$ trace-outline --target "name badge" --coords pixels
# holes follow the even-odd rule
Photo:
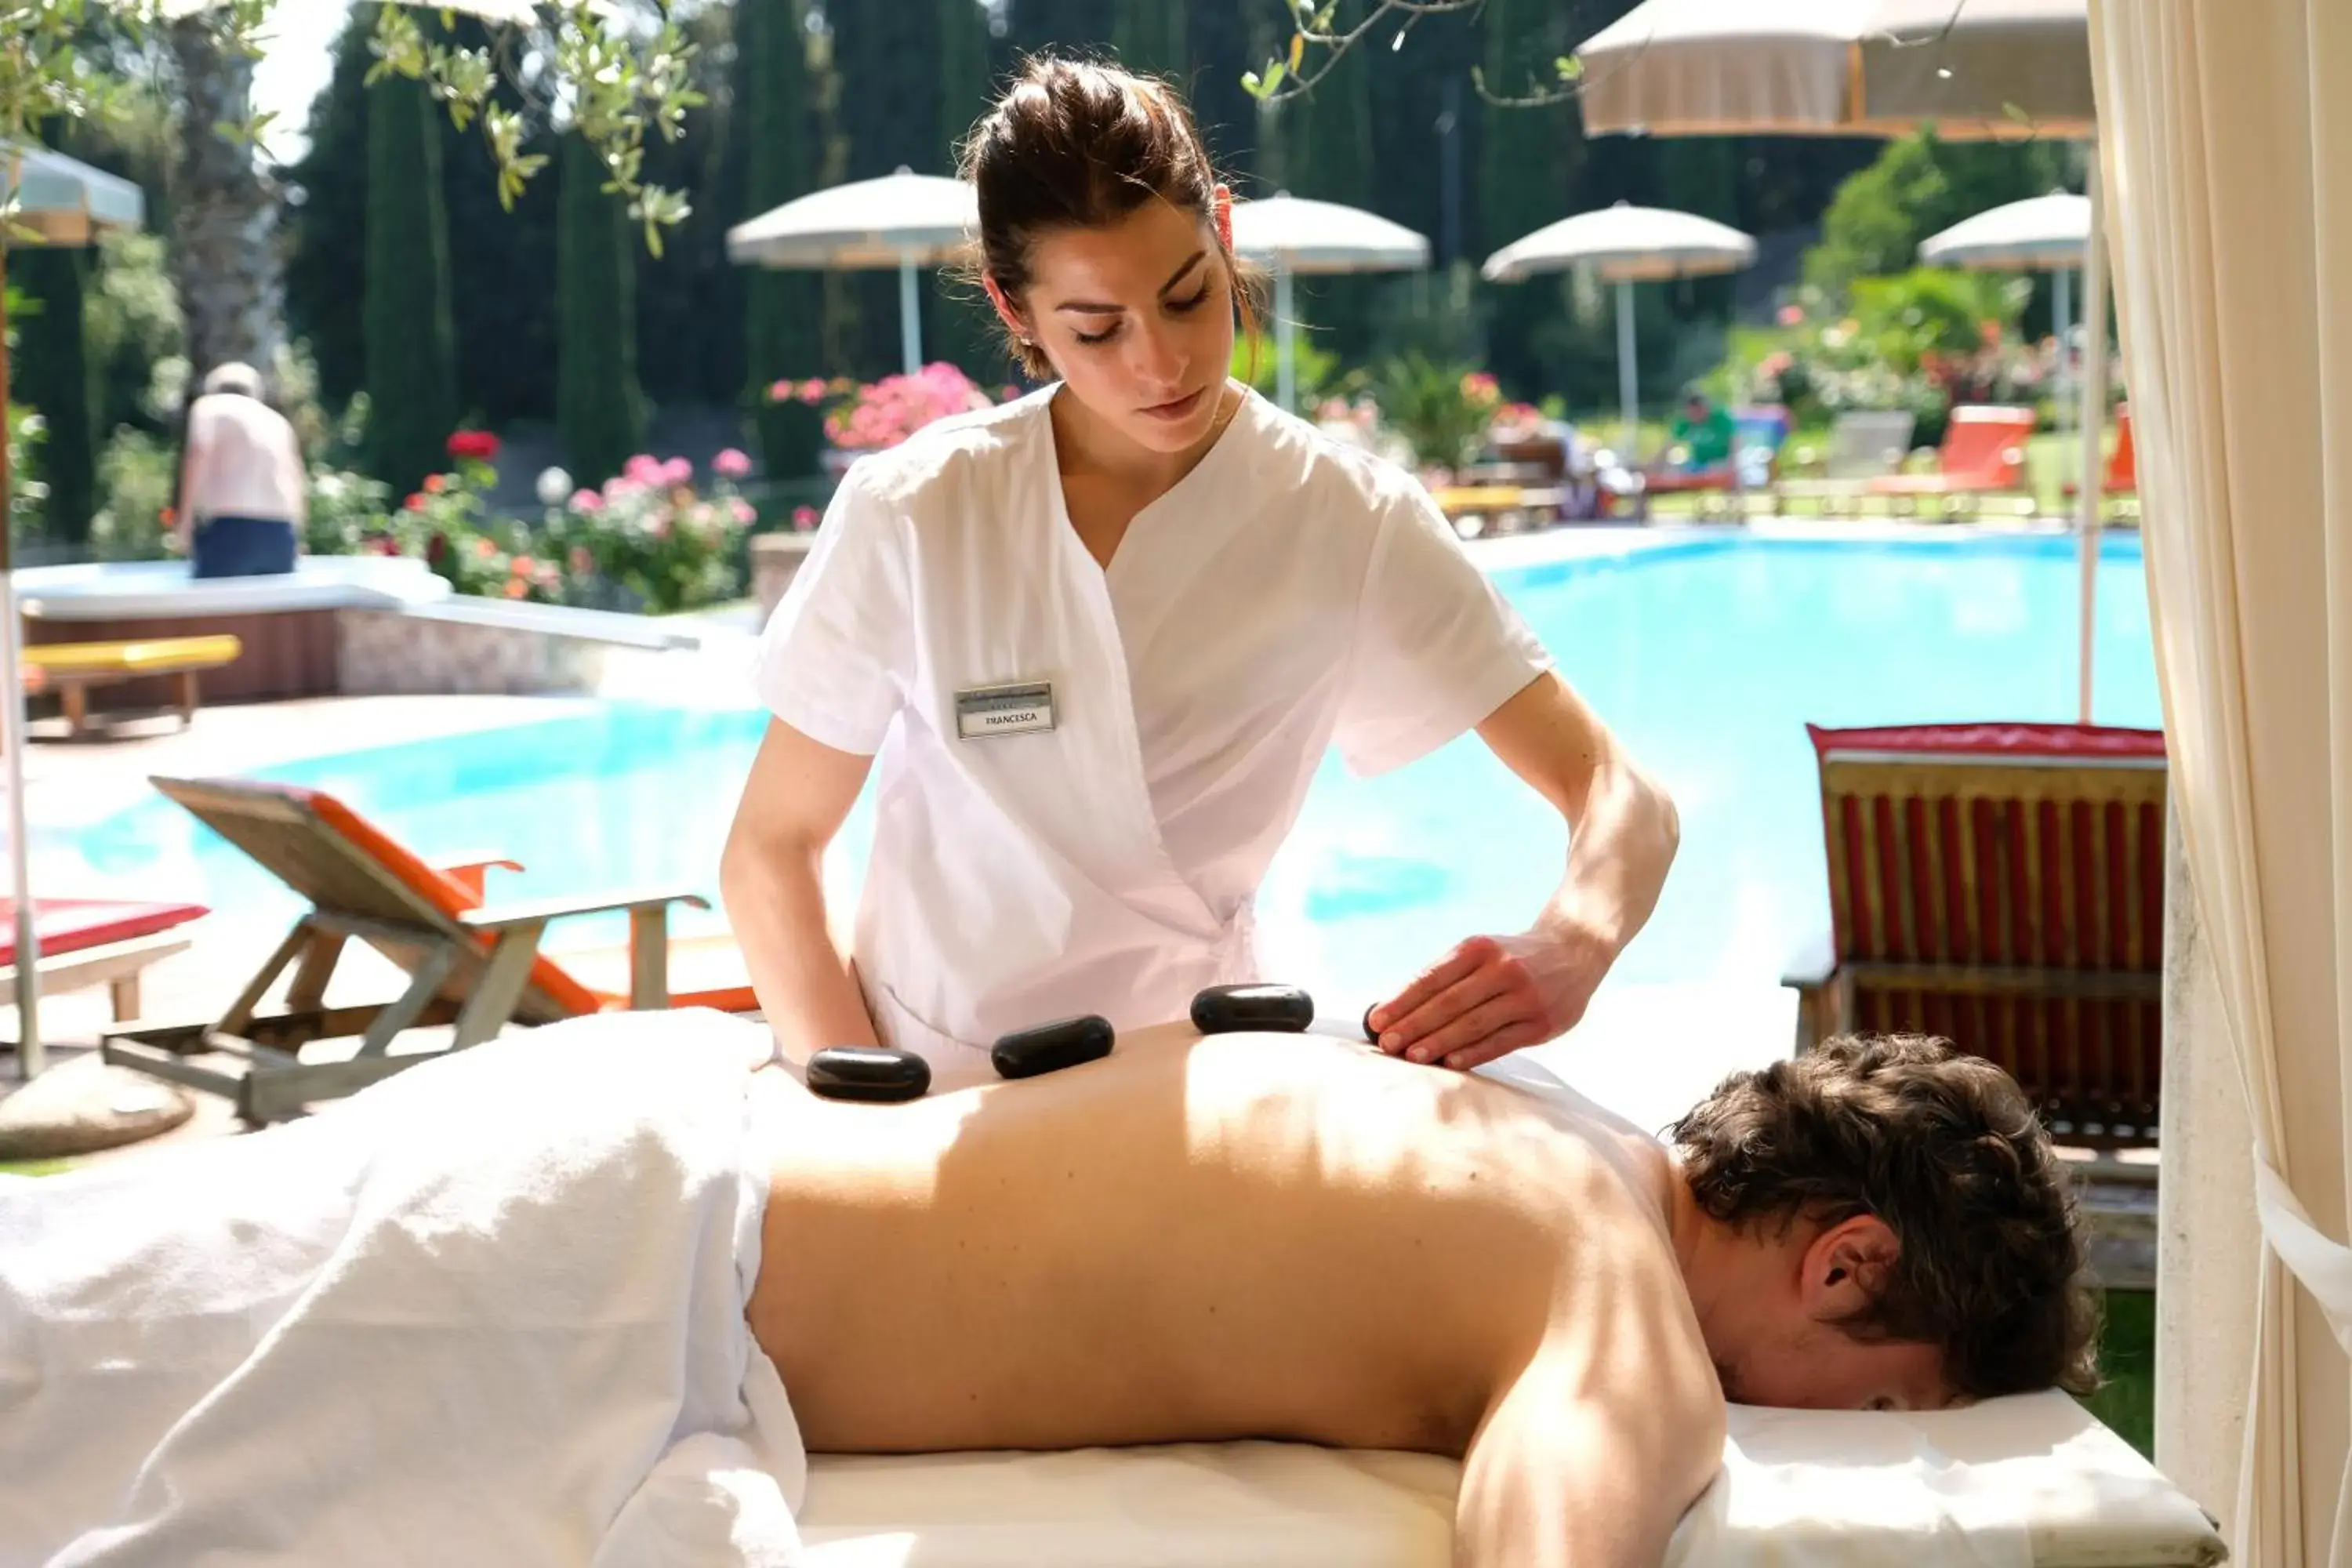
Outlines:
[[[1033,682],[974,689],[957,692],[955,698],[958,735],[962,740],[1053,731],[1055,726],[1051,682]]]

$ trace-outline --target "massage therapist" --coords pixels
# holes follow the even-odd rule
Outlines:
[[[1230,208],[1184,106],[1168,88],[1103,64],[1036,59],[974,130],[963,159],[981,212],[981,281],[1041,392],[937,425],[852,467],[762,643],[755,679],[773,717],[748,778],[722,861],[723,897],[767,1019],[794,1058],[828,1045],[889,1044],[962,1072],[1003,1033],[1093,1012],[1123,1029],[1181,1016],[1201,987],[1255,979],[1253,900],[1328,745],[1363,774],[1402,766],[1470,730],[1564,816],[1571,845],[1560,886],[1525,931],[1468,938],[1371,1014],[1382,1049],[1462,1069],[1570,1028],[1618,953],[1649,916],[1678,842],[1673,805],[1554,670],[1547,652],[1470,562],[1423,489],[1398,468],[1333,442],[1226,377],[1238,318],[1255,320],[1232,256]],[[821,858],[878,759],[877,823],[849,953],[832,939]]]

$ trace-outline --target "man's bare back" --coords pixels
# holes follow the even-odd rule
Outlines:
[[[1502,1086],[1310,1036],[1225,1036],[1202,1041],[1181,1027],[1129,1035],[1108,1060],[1048,1077],[882,1108],[821,1100],[782,1079],[774,1096],[779,1152],[750,1321],[782,1376],[811,1447],[836,1452],[1042,1447],[1260,1437],[1464,1455],[1476,1439],[1516,1469],[1593,1471],[1579,1405],[1656,1492],[1624,1529],[1654,1544],[1718,1463],[1723,1403],[1667,1237],[1669,1164],[1662,1149],[1596,1109],[1580,1115]],[[1625,1430],[1622,1405],[1639,1405],[1654,1431]]]

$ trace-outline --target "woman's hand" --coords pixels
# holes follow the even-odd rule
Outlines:
[[[1552,672],[1532,682],[1480,724],[1479,735],[1508,768],[1559,811],[1571,840],[1563,879],[1529,931],[1513,937],[1474,936],[1368,1017],[1382,1050],[1462,1069],[1560,1035],[1577,1024],[1616,956],[1647,921],[1679,844],[1679,823],[1670,797],[1633,763],[1564,679]]]
[[[1380,1049],[1418,1062],[1466,1070],[1525,1047],[1553,1039],[1578,1023],[1614,956],[1613,947],[1588,932],[1538,931],[1513,936],[1481,935],[1468,939],[1369,1016]]]

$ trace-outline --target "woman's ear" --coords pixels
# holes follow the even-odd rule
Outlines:
[[[1025,344],[1034,341],[1030,330],[1020,310],[992,275],[983,274],[982,280],[989,300],[1007,330]]]
[[[1222,183],[1214,187],[1213,198],[1216,230],[1223,248],[1230,254],[1233,247],[1232,197],[1229,187]]]
[[[1860,1215],[1823,1229],[1805,1248],[1801,1261],[1800,1293],[1806,1316],[1819,1322],[1855,1317],[1869,1308],[1899,1254],[1899,1242],[1890,1226],[1874,1215]]]

